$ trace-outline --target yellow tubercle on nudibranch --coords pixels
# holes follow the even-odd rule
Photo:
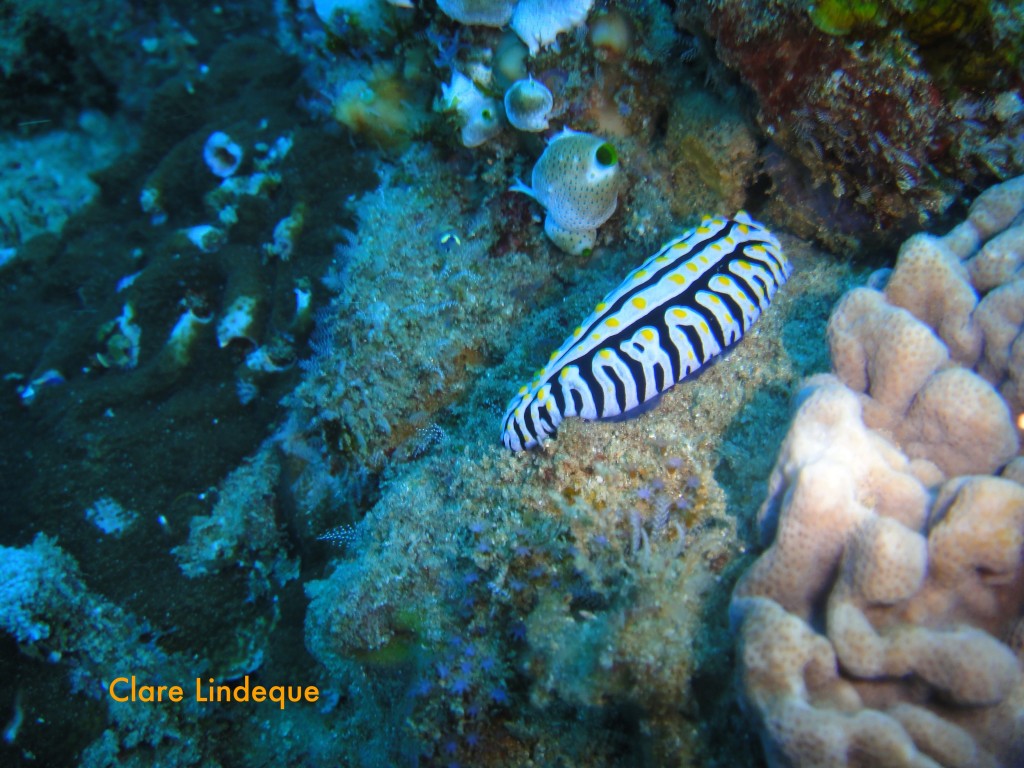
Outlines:
[[[553,435],[565,415],[597,420],[626,414],[686,378],[740,339],[793,271],[776,237],[742,211],[734,219],[706,218],[701,226],[666,244],[606,297],[551,357],[540,378],[535,379],[528,392],[513,397],[503,420],[502,441],[514,451],[539,445],[545,437]],[[543,410],[532,404],[530,392],[544,391]]]

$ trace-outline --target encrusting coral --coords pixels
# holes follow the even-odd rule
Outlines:
[[[769,764],[791,766],[877,764],[905,766],[1011,766],[1024,760],[1021,732],[1021,617],[1024,606],[1024,487],[1020,482],[1020,381],[1024,372],[1024,304],[1019,299],[1024,282],[1014,269],[1024,255],[1014,222],[1024,208],[1024,176],[991,188],[974,202],[967,220],[944,237],[916,234],[904,246],[884,291],[855,288],[835,308],[828,328],[835,373],[809,379],[769,482],[769,493],[759,515],[762,537],[772,543],[736,586],[729,615],[739,637],[739,678],[742,701],[758,723]]]
[[[117,764],[150,765],[146,756],[159,748],[163,765],[196,765],[210,748],[200,725],[204,712],[195,702],[186,700],[178,708],[135,706],[135,702],[106,695],[113,682],[128,669],[141,680],[160,678],[165,680],[186,679],[190,668],[199,660],[163,650],[152,640],[153,628],[141,619],[88,587],[77,560],[42,533],[29,545],[20,548],[0,547],[0,631],[17,641],[29,656],[65,666],[69,671],[72,690],[103,700],[108,708],[110,726],[82,750],[77,763],[87,768]],[[8,726],[8,745],[17,737],[18,725]]]
[[[677,21],[688,29],[703,29],[714,42],[716,57],[750,88],[757,117],[769,140],[768,159],[781,147],[789,161],[766,163],[766,171],[792,200],[778,212],[793,221],[793,228],[834,243],[832,232],[843,231],[866,249],[877,236],[893,244],[934,215],[946,211],[962,192],[993,177],[1007,179],[1022,172],[1019,95],[1021,26],[1018,14],[1001,2],[907,2],[828,0],[812,3],[754,3],[735,0],[678,3]],[[794,194],[794,189],[803,185],[830,190],[831,209],[821,209],[813,194]],[[865,216],[883,230],[869,235],[859,222]],[[818,225],[815,210],[827,211]]]

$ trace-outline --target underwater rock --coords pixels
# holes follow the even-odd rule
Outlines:
[[[592,249],[596,242],[597,228],[611,217],[617,206],[618,183],[617,178],[618,154],[614,145],[600,137],[566,128],[552,139],[533,168],[530,187],[517,180],[510,190],[530,195],[545,208],[546,216],[544,225],[546,234],[562,250],[574,255],[582,254]]]

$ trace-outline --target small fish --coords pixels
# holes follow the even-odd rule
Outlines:
[[[538,446],[545,437],[552,436],[564,417],[577,416],[587,420],[609,419],[633,412],[694,372],[740,340],[767,307],[779,287],[787,280],[793,270],[776,237],[742,211],[733,218],[706,218],[700,226],[667,243],[598,304],[593,312],[553,354],[548,362],[512,400],[503,419],[502,439],[506,447],[515,451]]]

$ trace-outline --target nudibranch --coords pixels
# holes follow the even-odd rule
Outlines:
[[[630,413],[695,372],[738,341],[768,307],[777,290],[789,277],[793,269],[774,235],[742,211],[733,218],[707,218],[698,227],[669,242],[632,273],[595,307],[594,311],[550,357],[549,361],[513,398],[503,419],[502,439],[506,447],[515,451],[535,447],[554,433],[564,417],[577,416],[587,420],[613,418]]]

